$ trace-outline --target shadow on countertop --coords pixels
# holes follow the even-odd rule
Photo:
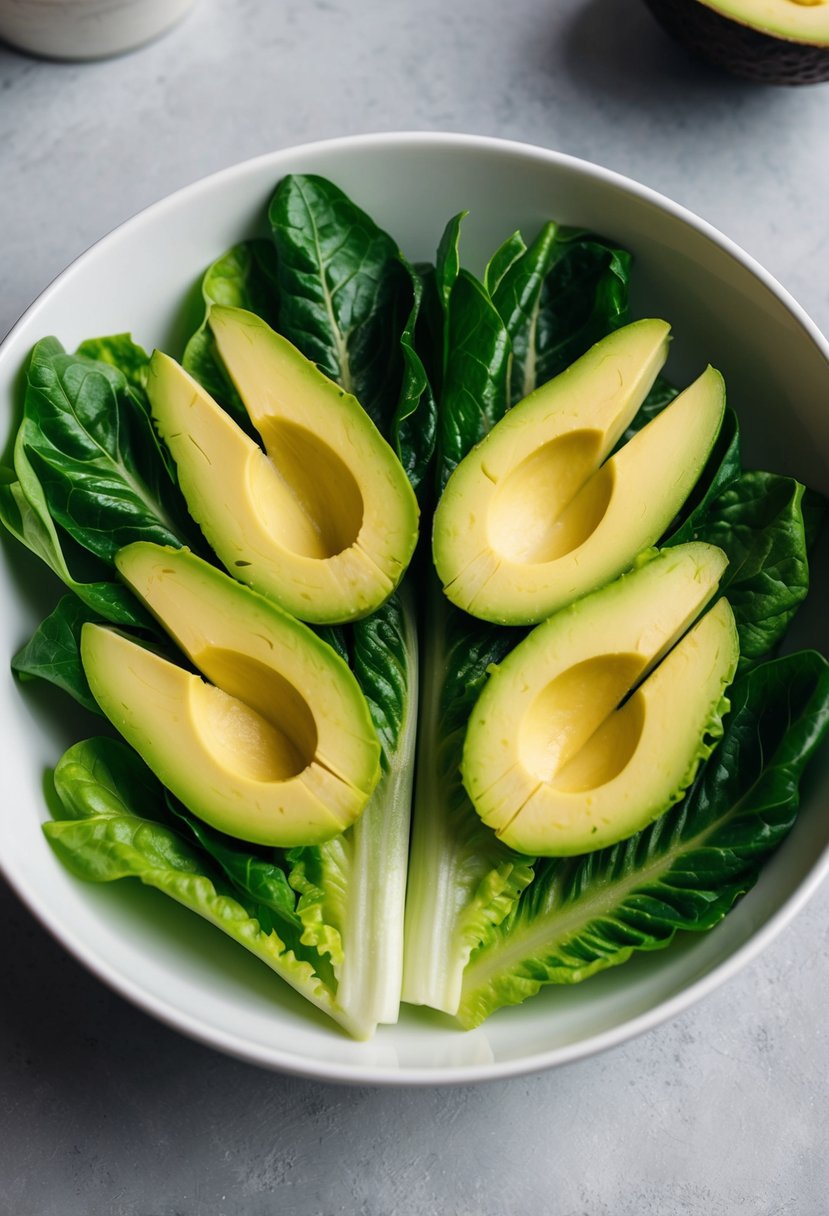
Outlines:
[[[725,104],[777,104],[782,96],[780,90],[739,80],[702,62],[672,40],[658,24],[641,0],[617,0],[611,5],[605,0],[587,0],[575,12],[556,53],[563,67],[583,86],[606,100],[611,99],[626,111],[642,110],[652,112],[655,106],[691,103],[700,108],[700,118],[711,108],[720,109]]]

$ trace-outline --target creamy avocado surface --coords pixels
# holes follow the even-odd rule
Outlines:
[[[189,510],[222,563],[233,576],[274,599],[299,619],[315,623],[340,623],[365,616],[381,605],[397,586],[414,552],[418,531],[418,505],[405,471],[362,407],[261,319],[243,310],[213,306],[209,322],[222,359],[264,444],[264,452],[173,359],[156,351],[151,362],[148,388],[154,420],[176,463],[180,486]]]
[[[725,409],[725,389],[720,374],[710,368],[615,453],[610,455],[646,396],[667,355],[668,324],[646,319],[615,331],[559,375],[519,402],[457,467],[448,481],[434,516],[433,552],[436,569],[450,601],[478,618],[502,624],[532,624],[620,574],[664,532],[697,481],[718,434]]]
[[[86,625],[82,634],[82,659],[91,690],[104,713],[162,781],[195,814],[222,831],[248,841],[276,846],[317,843],[341,833],[359,816],[379,778],[379,744],[363,694],[348,666],[312,631],[273,604],[190,553],[140,541],[121,550],[116,559],[120,573],[202,674],[196,675],[104,626]]]
[[[721,550],[701,542],[664,550],[621,578],[554,615],[528,635],[491,674],[469,719],[462,764],[464,784],[479,815],[509,846],[527,854],[559,856],[588,852],[619,841],[642,829],[680,798],[713,746],[705,736],[719,736],[726,688],[734,677],[739,651],[733,612],[724,598],[693,624],[714,593],[727,562]]]

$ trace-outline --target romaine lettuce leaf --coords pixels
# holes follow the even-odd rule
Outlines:
[[[760,660],[779,644],[809,588],[809,570],[806,532],[802,510],[804,487],[793,479],[760,471],[748,471],[733,479],[719,495],[704,503],[670,539],[670,545],[687,540],[703,540],[722,548],[730,560],[720,587],[733,607],[740,638],[742,666]]]
[[[732,707],[721,744],[682,801],[644,831],[608,849],[572,859],[551,859],[537,865],[535,879],[507,918],[492,929],[465,969],[458,1018],[465,1027],[476,1026],[499,1007],[520,1003],[548,983],[577,983],[604,969],[625,962],[633,952],[660,949],[669,944],[679,931],[712,928],[753,884],[764,861],[789,832],[798,811],[800,776],[829,727],[829,664],[815,652],[802,652],[758,666],[737,681],[730,692]]]
[[[204,312],[200,325],[187,342],[181,364],[205,389],[216,402],[220,404],[247,430],[251,429],[247,412],[218,354],[214,338],[207,322],[212,304],[242,308],[257,314],[273,327],[277,325],[278,295],[276,276],[276,253],[271,241],[264,239],[251,239],[234,246],[209,266],[202,279],[201,290]]]
[[[426,652],[422,705],[418,728],[418,763],[412,847],[406,911],[403,1000],[453,1013],[457,1007],[463,970],[470,955],[490,927],[504,917],[533,875],[533,861],[505,847],[475,813],[463,786],[459,768],[467,720],[491,664],[499,662],[518,640],[522,631],[502,629],[472,620],[448,604],[436,584],[428,603],[425,631],[430,643]]]
[[[44,823],[46,838],[63,863],[80,879],[103,882],[132,877],[162,892],[209,921],[264,962],[294,988],[358,1039],[368,1036],[373,1028],[354,1022],[340,1007],[314,951],[305,950],[297,940],[292,941],[290,918],[275,916],[271,907],[228,882],[220,869],[169,825],[163,790],[133,751],[117,740],[98,738],[72,746],[55,768],[54,783],[67,818]]]
[[[107,579],[108,567],[77,548],[71,538],[61,540],[50,514],[39,482],[23,454],[18,454],[18,476],[13,469],[0,469],[0,521],[10,534],[44,562],[63,583],[95,614],[114,623],[147,626],[151,619],[125,585]],[[73,565],[81,558],[91,578],[77,577],[70,570],[66,553],[73,550]]]
[[[434,435],[434,401],[413,339],[421,297],[421,281],[392,238],[329,180],[313,175],[288,175],[279,182],[269,205],[269,218],[276,252],[279,293],[278,329],[327,375],[356,397],[383,435],[396,446],[398,456],[417,489],[431,458]]]
[[[157,441],[148,416],[124,375],[109,363],[66,353],[55,338],[44,338],[34,348],[28,370],[23,419],[15,444],[15,469],[25,495],[30,498],[29,478],[35,477],[51,518],[82,546],[108,563],[122,546],[140,538],[178,547],[189,542],[193,529],[165,463],[159,459]]]

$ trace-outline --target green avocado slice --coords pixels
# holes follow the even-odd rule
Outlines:
[[[717,547],[695,542],[660,552],[630,573],[558,613],[537,628],[493,671],[469,718],[462,763],[463,782],[479,815],[512,849],[533,855],[564,856],[593,851],[628,837],[658,817],[683,795],[701,760],[710,754],[728,704],[724,694],[736,671],[739,649],[732,609],[724,598],[693,624],[715,592],[728,559]]]
[[[342,832],[360,815],[379,778],[379,744],[364,697],[353,674],[339,656],[310,630],[271,602],[188,552],[140,541],[121,550],[115,560],[121,574],[205,678],[186,670],[106,626],[85,625],[80,652],[90,687],[103,712],[161,780],[196,815],[221,831],[251,842],[280,847],[319,843]]]
[[[435,513],[433,548],[435,565],[449,600],[476,617],[501,624],[534,624],[583,595],[614,579],[662,535],[696,483],[719,432],[726,404],[723,378],[711,367],[608,460],[608,456],[645,397],[666,356],[669,326],[661,320],[636,322],[610,334],[565,371],[516,405],[453,471]]]
[[[299,619],[314,623],[341,623],[368,615],[386,600],[401,580],[413,553],[418,533],[418,504],[404,469],[361,406],[262,320],[245,310],[214,306],[208,318],[219,352],[265,446],[264,452],[174,360],[156,350],[151,360],[148,389],[154,420],[176,463],[180,485],[190,511],[222,563],[234,577],[274,599]]]

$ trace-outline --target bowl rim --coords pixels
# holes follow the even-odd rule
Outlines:
[[[405,1087],[444,1086],[505,1079],[539,1072],[601,1053],[668,1022],[719,988],[759,955],[800,911],[829,874],[829,846],[814,859],[807,874],[770,917],[744,944],[673,996],[609,1029],[581,1040],[515,1059],[468,1065],[386,1067],[322,1061],[282,1048],[245,1043],[223,1029],[201,1025],[195,1018],[150,993],[97,957],[79,936],[59,922],[54,923],[40,910],[37,893],[22,876],[11,872],[0,854],[0,874],[43,927],[85,968],[114,991],[167,1026],[225,1054],[264,1068],[318,1081],[356,1085]],[[753,275],[785,308],[802,327],[829,366],[829,343],[803,308],[771,273],[724,233],[686,207],[630,177],[586,159],[527,142],[485,135],[422,130],[406,130],[347,135],[288,145],[233,164],[192,181],[134,213],[84,249],[37,295],[0,342],[0,365],[12,354],[19,331],[29,324],[54,295],[62,290],[92,251],[104,249],[117,238],[223,182],[274,163],[276,173],[292,157],[360,149],[420,147],[469,149],[529,158],[564,169],[622,191],[669,214],[709,240]]]

